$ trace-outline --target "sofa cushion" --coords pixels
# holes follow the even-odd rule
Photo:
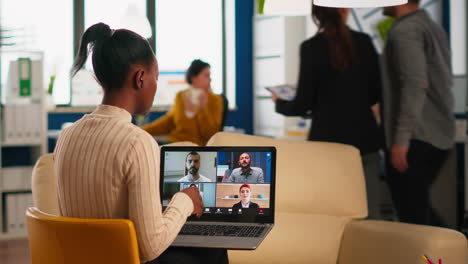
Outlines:
[[[349,218],[320,215],[293,213],[276,213],[276,223],[271,232],[255,251],[230,250],[229,255],[230,263],[234,264],[263,263],[303,263],[326,264],[336,264],[343,231],[345,226],[350,220]]]
[[[60,215],[60,213],[57,196],[57,185],[54,170],[53,153],[43,155],[39,158],[34,167],[32,174],[32,191],[34,206],[40,210],[46,213],[54,215]]]
[[[367,205],[365,185],[360,155],[358,150],[354,147],[342,144],[318,142],[291,141],[222,132],[214,135],[208,142],[207,146],[275,146],[277,150],[277,159],[276,208],[278,212],[307,213],[360,218],[367,216]]]

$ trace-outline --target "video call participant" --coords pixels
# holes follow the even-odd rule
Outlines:
[[[201,159],[199,154],[196,152],[191,152],[186,156],[185,165],[185,176],[178,180],[178,182],[211,182],[211,180],[203,175],[199,174],[200,162]]]
[[[240,167],[233,170],[229,178],[228,182],[253,183],[264,183],[264,179],[263,170],[257,167],[251,167],[252,159],[248,153],[242,153],[239,158],[238,165],[239,163]]]
[[[234,212],[238,212],[240,208],[241,209],[259,209],[259,205],[253,202],[251,202],[251,186],[248,184],[244,184],[240,186],[239,191],[239,196],[241,199],[241,201],[233,205],[233,208],[232,206]]]

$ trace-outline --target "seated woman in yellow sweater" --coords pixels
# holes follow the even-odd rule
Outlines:
[[[193,60],[186,73],[186,80],[190,85],[187,89],[179,92],[176,96],[175,102],[171,110],[155,121],[142,127],[146,131],[154,136],[167,135],[163,140],[169,142],[186,141],[190,141],[199,145],[205,145],[211,136],[220,130],[223,113],[223,102],[222,97],[213,93],[211,89],[210,65],[200,60]]]

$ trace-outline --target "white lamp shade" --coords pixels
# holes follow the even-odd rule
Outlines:
[[[120,24],[120,28],[128,29],[138,34],[147,39],[151,38],[152,32],[151,26],[146,16],[140,12],[139,13],[138,7],[134,4],[130,4],[127,9],[125,14]]]
[[[314,4],[320,6],[342,8],[368,8],[377,7],[392,6],[405,4],[409,1],[407,0],[313,0]]]
[[[265,0],[264,7],[264,15],[310,15],[311,9],[312,0]],[[344,8],[365,8],[380,7],[397,5],[406,4],[408,0],[313,0],[313,3],[318,6]]]

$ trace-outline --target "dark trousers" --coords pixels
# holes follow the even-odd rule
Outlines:
[[[390,158],[387,154],[387,179],[392,196],[392,199],[400,221],[409,223],[439,226],[446,226],[432,207],[430,193],[430,189],[435,180],[440,169],[447,157],[448,151],[439,149],[427,143],[417,140],[411,140],[409,150],[407,157],[409,168],[403,174],[394,169],[390,162]]]
[[[145,264],[229,264],[228,258],[227,249],[201,248],[175,247],[170,247],[165,251],[157,258]]]

